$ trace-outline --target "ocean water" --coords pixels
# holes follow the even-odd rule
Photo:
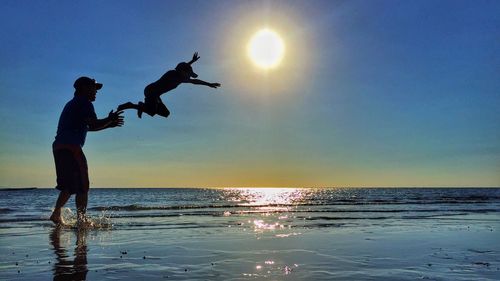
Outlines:
[[[0,280],[41,280],[60,277],[83,272],[85,276],[76,279],[98,280],[115,279],[123,280],[141,278],[184,280],[411,280],[419,279],[438,280],[500,280],[500,188],[331,188],[319,189],[297,188],[248,188],[190,189],[176,188],[154,189],[94,189],[89,194],[88,214],[97,226],[93,229],[82,231],[69,229],[55,230],[48,218],[59,192],[51,189],[0,191],[0,249],[4,255],[0,259]],[[64,215],[67,221],[74,221],[74,197],[67,203]],[[85,267],[77,266],[83,249],[85,254]]]
[[[287,227],[326,227],[353,226],[384,223],[395,220],[406,221],[432,218],[439,220],[476,217],[491,213],[497,215],[500,211],[500,188],[343,188],[321,189],[295,188],[231,188],[211,189],[169,188],[159,189],[155,188],[131,189],[110,188],[104,189],[95,188],[90,191],[88,214],[95,218],[109,218],[114,228],[125,228],[134,226],[137,221],[144,227],[167,223],[174,228],[177,223],[184,227],[226,227],[238,221],[238,218],[260,214],[279,214],[288,218],[284,222]],[[58,194],[58,190],[46,189],[6,191],[0,193],[0,227],[5,228],[22,224],[26,226],[44,225],[53,207]],[[75,210],[74,197],[65,206]]]

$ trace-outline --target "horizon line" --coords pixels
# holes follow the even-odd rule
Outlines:
[[[500,186],[181,186],[177,187],[175,186],[171,186],[139,187],[141,186],[134,187],[128,186],[124,187],[114,186],[109,186],[107,187],[91,187],[91,189],[155,189],[153,188],[160,189],[229,189],[233,188],[237,189],[252,188],[265,188],[284,189],[288,188],[293,189],[324,189],[347,188],[353,188],[357,189],[366,188],[500,188]],[[0,186],[0,190],[5,189],[56,189],[54,187],[20,186],[14,187]]]

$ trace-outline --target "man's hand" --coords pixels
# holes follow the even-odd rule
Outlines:
[[[213,88],[217,88],[221,86],[221,84],[219,83],[211,83],[210,82],[209,87]]]
[[[124,117],[122,116],[123,112],[123,110],[118,111],[118,109],[115,113],[112,109],[108,115],[108,118],[110,122],[111,123],[107,126],[110,127],[121,127],[124,123]]]
[[[195,52],[193,55],[192,60],[188,63],[191,64],[197,61],[200,57],[198,56],[198,52]]]

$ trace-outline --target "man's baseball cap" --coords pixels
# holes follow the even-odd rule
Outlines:
[[[195,78],[199,76],[195,73],[194,72],[190,64],[185,62],[182,62],[178,64],[175,69],[178,71],[183,71],[188,73],[190,77],[191,77]]]
[[[96,89],[98,90],[102,88],[103,86],[103,84],[101,83],[97,83],[95,80],[88,77],[82,76],[83,77],[79,77],[74,83],[74,87],[75,89],[79,89],[95,85]]]

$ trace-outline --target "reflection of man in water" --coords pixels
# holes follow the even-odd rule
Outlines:
[[[50,218],[55,224],[64,224],[61,214],[61,210],[72,194],[76,194],[76,198],[77,216],[79,223],[84,222],[87,205],[89,185],[88,170],[86,159],[82,149],[85,142],[87,131],[97,131],[109,128],[118,127],[123,125],[123,118],[120,111],[115,112],[111,111],[107,117],[103,119],[98,119],[94,110],[92,103],[96,98],[97,91],[101,89],[103,85],[88,77],[80,77],[74,83],[75,92],[74,98],[66,104],[61,114],[58,125],[57,134],[53,143],[53,151],[56,169],[57,179],[57,188],[60,192],[55,208]]]
[[[86,276],[88,271],[87,262],[87,246],[86,242],[87,232],[85,228],[76,230],[77,239],[74,254],[74,258],[72,261],[68,256],[67,249],[61,245],[60,237],[61,235],[61,227],[55,227],[49,237],[55,253],[56,255],[56,261],[54,264],[53,274],[54,276],[53,280],[61,280],[65,281],[76,280],[86,280]]]
[[[173,89],[174,89],[182,83],[188,83],[207,86],[214,88],[220,87],[220,83],[211,83],[196,79],[190,79],[193,78],[197,78],[198,76],[192,69],[191,64],[195,62],[199,59],[198,53],[194,53],[192,60],[188,63],[184,62],[179,63],[175,69],[176,70],[170,70],[163,75],[160,79],[146,86],[144,93],[145,97],[144,102],[140,102],[136,104],[129,102],[122,104],[118,107],[117,111],[128,109],[136,109],[139,118],[141,118],[143,112],[153,116],[157,114],[164,117],[168,117],[171,113],[160,98],[161,95]]]

